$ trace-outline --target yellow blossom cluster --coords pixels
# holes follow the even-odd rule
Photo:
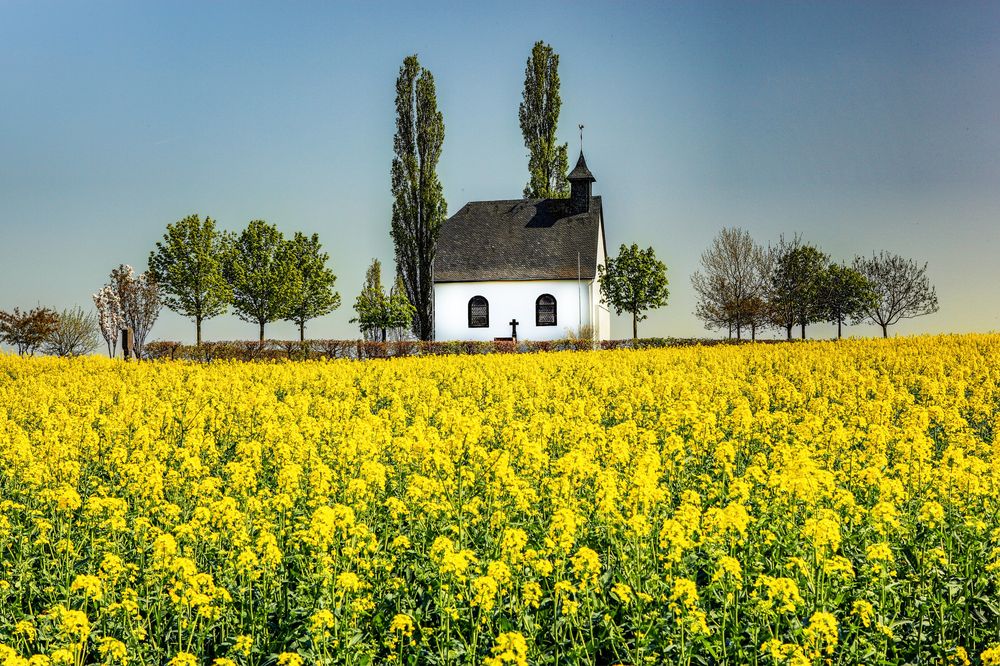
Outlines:
[[[1000,335],[964,335],[875,340],[602,352],[264,363],[123,363],[104,359],[0,358],[0,665],[298,666],[302,664],[757,663],[1000,663]]]

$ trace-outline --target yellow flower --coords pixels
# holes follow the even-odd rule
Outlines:
[[[364,582],[353,572],[343,572],[336,577],[336,587],[346,593],[355,593],[363,590],[366,586]]]
[[[804,601],[800,595],[798,587],[794,580],[783,577],[771,577],[762,575],[758,578],[757,586],[764,589],[766,604],[766,608],[773,609],[779,613],[794,613],[798,607],[803,605]]]
[[[168,666],[198,666],[199,662],[196,656],[190,653],[181,651],[177,653],[168,663]]]
[[[504,666],[509,664],[516,666],[527,666],[527,644],[522,634],[516,632],[500,633],[496,639],[494,645],[491,649],[491,657],[487,657],[483,662],[484,666]]]
[[[527,606],[537,609],[539,607],[542,596],[542,591],[540,585],[535,581],[527,581],[522,586],[522,593],[523,603]]]
[[[336,624],[335,618],[332,612],[328,609],[322,609],[314,613],[310,618],[310,633],[317,643],[330,637],[329,630],[333,628]]]
[[[922,505],[918,514],[918,520],[928,526],[928,528],[934,529],[942,523],[944,515],[944,509],[941,504],[935,501],[927,501]]]
[[[986,649],[979,655],[983,666],[1000,666],[1000,645],[995,644]]]
[[[129,663],[128,657],[127,646],[120,640],[110,637],[102,637],[98,643],[98,651],[102,658],[105,662],[109,661],[125,666]]]
[[[413,618],[409,615],[405,614],[395,614],[390,624],[390,632],[397,632],[408,638],[412,637],[414,626]]]
[[[234,652],[244,657],[248,657],[252,651],[254,642],[252,637],[249,635],[240,635],[236,637],[233,647]]]
[[[690,610],[696,608],[698,603],[698,596],[697,587],[694,581],[682,578],[679,578],[674,581],[670,596],[671,606],[676,609],[681,610]]]
[[[278,666],[302,666],[303,661],[300,655],[295,652],[284,652],[280,654],[279,653],[277,662]]]
[[[80,574],[76,576],[70,587],[72,592],[81,592],[87,597],[95,601],[99,601],[103,599],[103,587],[100,579],[96,576]]]
[[[813,648],[815,654],[825,653],[827,655],[832,655],[838,642],[838,626],[835,616],[827,612],[816,612],[811,616],[809,624],[804,631],[807,640]]]
[[[35,639],[37,634],[37,630],[35,626],[31,621],[25,620],[21,620],[16,623],[13,632],[15,636],[22,637],[29,642],[33,642]]]
[[[493,610],[499,588],[497,581],[491,575],[476,577],[472,582],[472,604],[481,608],[483,612],[489,612]]]
[[[724,580],[732,582],[736,589],[742,589],[742,568],[739,561],[735,558],[730,556],[721,556],[717,562],[715,571],[712,577],[712,582],[715,583]]]
[[[50,656],[51,663],[56,666],[74,666],[76,663],[76,659],[73,651],[65,648],[60,648],[53,651]]]
[[[819,518],[811,518],[806,520],[803,530],[803,535],[810,539],[816,552],[817,557],[821,558],[837,552],[840,547],[842,537],[840,524],[833,512],[825,510],[823,516]]]
[[[59,634],[63,638],[70,643],[79,644],[86,642],[91,629],[89,620],[84,612],[66,609],[63,605],[58,605],[47,614],[56,620]]]
[[[632,602],[633,598],[632,588],[628,585],[620,582],[613,584],[611,591],[615,598],[619,600],[622,605],[627,606]]]
[[[863,627],[867,628],[871,626],[871,622],[873,617],[874,611],[873,605],[871,603],[864,600],[858,600],[853,603],[852,608],[852,614],[857,616],[861,622]]]
[[[601,568],[600,561],[598,554],[590,548],[582,547],[575,553],[571,559],[573,571],[581,585],[596,585]]]

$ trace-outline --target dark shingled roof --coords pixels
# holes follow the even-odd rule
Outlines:
[[[592,182],[596,182],[596,179],[587,166],[583,153],[581,151],[576,165],[572,171],[567,175],[567,180],[588,180]]]
[[[439,234],[434,265],[434,282],[450,282],[503,280],[577,279],[579,254],[580,277],[589,280],[595,278],[599,235],[603,233],[601,226],[602,212],[601,196],[590,198],[589,212],[570,216],[570,199],[531,199],[470,202],[444,223]]]

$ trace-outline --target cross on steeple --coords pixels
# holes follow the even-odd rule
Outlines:
[[[580,152],[582,155],[583,151],[583,135],[584,125],[579,123],[578,128],[579,126],[580,140]]]

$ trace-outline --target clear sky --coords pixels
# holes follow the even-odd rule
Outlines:
[[[119,262],[142,268],[167,224],[192,213],[212,216],[225,229],[237,230],[258,217],[286,231],[318,232],[331,257],[345,305],[307,328],[309,337],[356,337],[351,308],[372,257],[391,265],[389,169],[394,128],[394,82],[403,57],[414,52],[434,75],[447,131],[439,171],[450,213],[470,200],[517,198],[527,180],[527,159],[517,119],[525,61],[535,40],[544,39],[559,53],[562,100],[560,137],[570,143],[571,166],[578,152],[577,123],[585,123],[586,156],[604,203],[607,242],[652,245],[668,266],[671,301],[640,325],[640,335],[708,335],[695,318],[690,278],[700,254],[723,226],[742,226],[764,243],[796,232],[842,261],[883,248],[927,262],[941,303],[940,313],[898,325],[896,333],[1000,331],[1000,3],[812,3],[512,2],[466,3],[48,2],[40,0],[0,0],[0,308],[85,305]],[[230,314],[205,323],[205,339],[254,338],[257,329]],[[193,340],[193,324],[164,310],[151,338]],[[270,324],[268,337],[294,338],[292,324]],[[624,316],[612,328],[616,338],[630,335]],[[874,326],[857,326],[849,334],[876,335]],[[816,325],[809,335],[827,336],[833,329]]]

